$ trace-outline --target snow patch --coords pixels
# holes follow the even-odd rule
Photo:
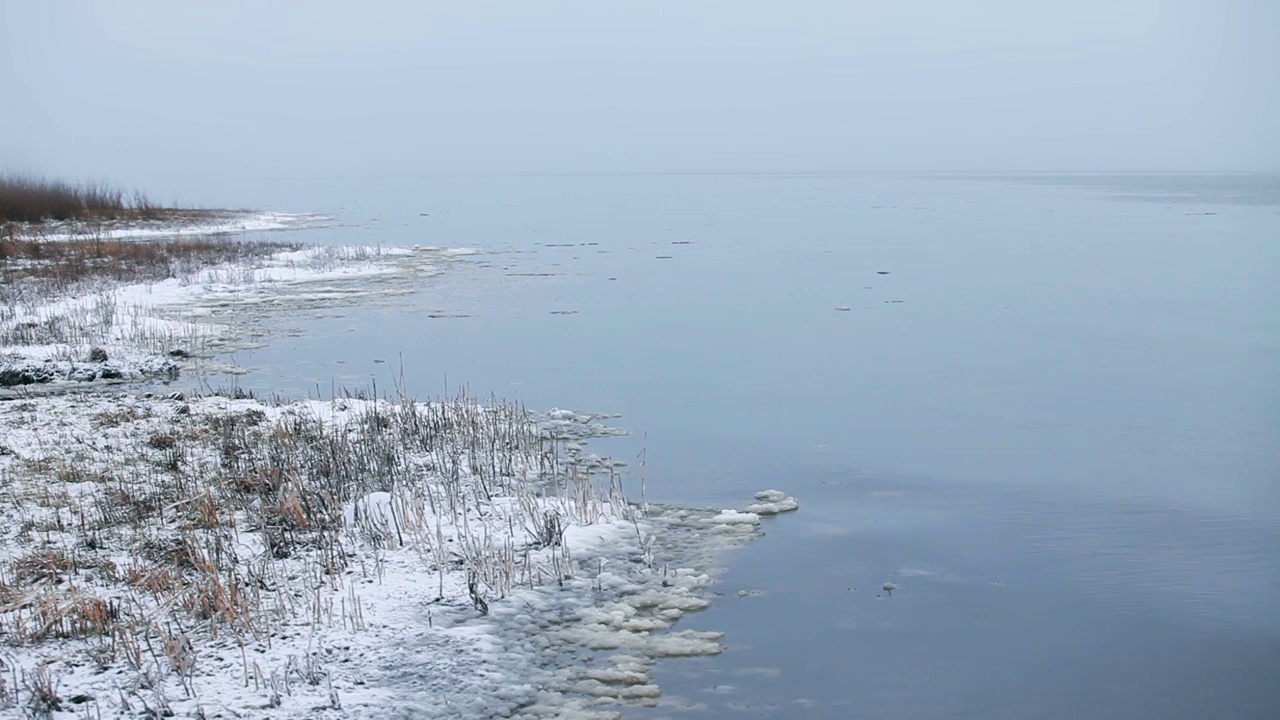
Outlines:
[[[90,222],[69,221],[20,226],[18,232],[25,237],[54,242],[85,239],[133,240],[275,231],[288,230],[320,226],[332,217],[307,213],[211,211],[207,212],[194,212],[186,216],[155,220]]]

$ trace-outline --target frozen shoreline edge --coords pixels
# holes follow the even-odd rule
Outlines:
[[[567,525],[564,542],[573,548],[573,576],[549,587],[516,585],[481,617],[465,591],[466,575],[448,574],[452,603],[434,615],[420,596],[422,582],[435,577],[441,563],[423,576],[421,549],[398,547],[399,554],[383,550],[379,590],[368,589],[382,633],[349,630],[344,612],[340,645],[315,646],[329,637],[313,628],[259,648],[256,669],[231,672],[245,645],[228,655],[210,651],[209,639],[196,632],[182,635],[196,653],[211,652],[212,664],[222,663],[224,676],[194,675],[157,656],[152,678],[135,668],[132,690],[110,689],[63,657],[52,658],[65,696],[82,686],[107,718],[127,714],[127,697],[165,703],[180,714],[211,713],[220,705],[235,713],[223,697],[255,695],[238,709],[269,717],[291,717],[300,712],[331,717],[490,717],[499,711],[514,717],[614,718],[610,702],[655,703],[661,692],[649,681],[648,668],[662,656],[719,653],[719,635],[668,630],[682,613],[705,607],[716,555],[757,535],[760,521],[757,513],[653,507],[653,515],[644,515],[611,489],[590,488],[589,496],[608,498],[595,522]],[[198,420],[218,424],[253,411],[274,422],[319,422],[320,427],[337,425],[337,404],[300,401],[276,408],[248,399],[198,398],[189,401],[106,393],[74,398],[54,396],[0,404],[0,414],[28,416],[42,438],[64,435],[68,452],[93,434],[89,426],[125,405],[162,424]],[[326,268],[300,267],[310,249],[298,251],[284,263],[253,269],[255,287],[264,296],[288,294],[317,282],[372,279],[422,255],[461,255],[437,248],[385,251],[366,248],[343,257],[326,257]],[[538,430],[564,433],[565,451],[599,473],[608,461],[583,454],[585,441],[594,434],[615,432],[585,417],[559,410],[532,421]],[[164,323],[191,312],[192,299],[242,294],[243,286],[176,282],[141,307],[164,308]],[[14,442],[11,432],[0,434],[0,476],[21,479],[29,463],[59,466],[47,443]],[[48,641],[14,650],[6,659],[11,676],[25,678],[49,658]],[[356,665],[360,672],[344,676],[336,669],[315,670],[308,677],[325,677],[325,685],[289,679],[305,663]],[[145,457],[157,427],[144,422],[118,440],[122,448],[132,443]],[[547,659],[547,655],[606,652],[617,653],[579,666]],[[444,649],[459,662],[445,667],[424,666],[419,656],[431,648]],[[84,653],[85,639],[56,641],[61,652]],[[359,501],[390,510],[400,500],[366,495]],[[480,518],[463,513],[464,527],[494,530]],[[367,401],[352,400],[342,413],[368,412]],[[762,502],[795,501],[771,490],[756,499]],[[349,522],[359,515],[359,502],[343,510]],[[416,677],[403,677],[406,661],[420,671]],[[447,713],[430,715],[443,696]],[[354,634],[377,639],[369,645],[354,641]],[[401,659],[398,663],[371,661],[365,656]],[[0,605],[0,616],[25,609]],[[11,563],[14,551],[27,548],[9,541]],[[399,580],[386,590],[387,572]],[[45,484],[68,483],[55,474]],[[14,687],[13,697],[20,700],[24,688]],[[142,289],[125,292],[127,303]]]
[[[55,297],[41,296],[0,309],[0,398],[70,390],[91,390],[107,381],[134,381],[172,377],[184,369],[198,367],[255,333],[252,327],[274,304],[286,299],[301,306],[358,301],[366,294],[354,285],[366,281],[437,274],[441,265],[463,255],[456,249],[410,250],[372,246],[299,246],[294,245],[227,262],[211,264],[153,281],[125,283],[102,279],[81,283]],[[125,240],[147,241],[159,238],[131,234]]]

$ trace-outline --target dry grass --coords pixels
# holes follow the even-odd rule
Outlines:
[[[272,607],[296,606],[290,585],[279,581],[277,562],[301,563],[322,578],[344,573],[350,561],[341,508],[368,492],[415,488],[423,471],[445,478],[472,477],[472,489],[450,480],[443,489],[423,486],[414,515],[452,514],[494,495],[526,494],[533,490],[514,480],[517,467],[536,468],[548,477],[559,475],[566,491],[574,483],[555,459],[556,448],[524,420],[524,410],[512,404],[483,409],[471,402],[373,406],[343,429],[288,415],[272,423],[259,408],[205,416],[177,413],[165,420],[143,403],[90,412],[92,426],[121,442],[133,437],[134,448],[118,447],[106,463],[88,460],[74,477],[54,459],[25,463],[26,471],[64,484],[92,476],[101,490],[77,499],[37,485],[22,503],[43,511],[31,520],[30,540],[40,543],[40,530],[85,538],[73,557],[56,545],[35,549],[0,566],[6,603],[0,609],[0,633],[23,645],[51,637],[117,636],[125,628],[152,628],[159,622],[197,623],[211,630],[228,625],[253,635],[271,632],[262,615],[265,588]],[[476,593],[506,594],[519,574],[509,553],[488,542],[459,548],[473,570]],[[429,532],[406,516],[395,529],[369,526],[363,532],[384,544],[406,542],[400,532],[413,532],[430,547]],[[135,598],[121,609],[79,590],[90,578],[111,588],[109,596]],[[246,532],[261,537],[262,556],[245,558]],[[120,568],[107,557],[122,550],[136,560]],[[530,524],[546,523],[542,510],[531,507]],[[442,568],[455,562],[451,555],[437,560]],[[434,458],[430,466],[420,465],[423,452]]]
[[[298,245],[263,241],[240,241],[223,237],[201,237],[127,241],[96,238],[57,241],[0,236],[0,347],[38,345],[96,346],[108,340],[118,328],[130,333],[141,347],[163,353],[199,340],[188,335],[195,330],[153,330],[139,319],[136,307],[118,306],[108,289],[113,285],[158,282],[172,278],[187,279],[205,268],[228,264],[250,270],[274,254]],[[8,386],[51,381],[50,369],[33,366],[0,371],[13,376],[0,377],[0,385]],[[54,298],[78,296],[90,298],[74,311],[46,313],[37,310]],[[117,370],[106,367],[104,380]],[[106,355],[100,349],[97,358]]]
[[[165,450],[173,448],[177,445],[177,439],[173,434],[165,432],[157,432],[150,435],[147,441],[148,447],[157,450]]]
[[[159,565],[134,566],[127,569],[126,580],[129,585],[147,593],[157,600],[172,596],[180,585],[180,576],[174,569]]]
[[[297,245],[259,241],[249,242],[217,237],[200,237],[145,240],[123,240],[98,237],[52,241],[36,238],[0,236],[0,285],[35,284],[41,288],[43,297],[47,297],[92,280],[109,280],[122,283],[151,282],[184,275],[205,266],[265,257]]]
[[[87,451],[76,478],[59,476],[66,459],[10,464],[16,474],[1,478],[0,509],[31,528],[17,533],[0,531],[0,541],[21,551],[0,560],[0,641],[17,647],[62,641],[84,649],[99,669],[127,668],[136,673],[173,673],[187,687],[210,642],[269,645],[311,627],[366,628],[359,588],[381,576],[384,555],[394,548],[412,548],[440,579],[437,587],[423,588],[425,599],[444,600],[445,574],[466,570],[468,604],[481,614],[516,587],[569,580],[576,571],[562,537],[564,523],[599,516],[602,499],[592,482],[593,469],[578,467],[559,440],[530,422],[522,406],[498,403],[484,407],[469,397],[445,403],[360,403],[344,423],[322,422],[302,410],[258,408],[211,412],[202,398],[170,402],[116,399],[83,409],[97,450]],[[392,517],[356,515],[352,523],[343,519],[357,501],[376,493],[396,498]],[[59,704],[57,688],[32,676],[23,693],[44,709]],[[324,671],[298,662],[292,673],[319,683]],[[475,523],[501,508],[506,518],[483,532]],[[611,478],[607,502],[621,509],[628,505]],[[182,451],[184,461],[170,467],[156,459]],[[245,664],[244,683],[262,675]],[[515,498],[515,503],[489,503],[494,498]]]
[[[34,602],[26,619],[27,625],[18,636],[30,642],[37,642],[49,638],[81,639],[109,634],[116,620],[120,619],[120,609],[118,604],[74,590],[67,592],[49,591]]]
[[[52,717],[52,713],[62,710],[62,700],[58,693],[58,682],[45,666],[39,666],[30,675],[24,674],[23,683],[29,694],[29,699],[27,707],[33,717]]]
[[[47,221],[88,220],[152,219],[163,217],[174,210],[160,207],[138,191],[127,197],[121,189],[102,182],[75,184],[43,178],[7,174],[0,176],[0,222],[34,223]]]
[[[99,412],[93,416],[94,421],[103,427],[114,428],[124,424],[131,423],[151,416],[149,408],[133,406],[126,406],[117,409]]]
[[[45,550],[20,558],[13,563],[12,574],[16,583],[20,585],[30,585],[40,583],[51,583],[56,584],[63,581],[63,575],[71,571],[73,567],[71,560],[61,551],[53,550]]]

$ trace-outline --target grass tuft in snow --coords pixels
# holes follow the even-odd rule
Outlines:
[[[204,266],[263,258],[286,249],[298,249],[298,245],[261,241],[245,241],[216,236],[149,239],[113,239],[100,234],[78,239],[55,241],[28,237],[0,238],[0,276],[4,287],[0,299],[9,304],[47,299],[59,294],[79,290],[89,283],[107,281],[122,283],[154,282],[191,273]]]
[[[94,395],[0,403],[0,437],[11,451],[0,459],[0,548],[0,636],[21,672],[42,673],[68,690],[101,692],[99,674],[133,676],[130,704],[173,702],[176,695],[198,701],[203,689],[232,682],[283,704],[299,677],[329,683],[335,678],[313,658],[289,657],[283,671],[264,670],[246,654],[234,668],[225,660],[257,647],[254,656],[301,634],[369,632],[370,584],[385,583],[392,558],[416,558],[422,602],[483,615],[517,591],[576,581],[581,572],[567,537],[569,528],[637,520],[612,465],[581,453],[570,431],[577,420],[539,424],[519,405],[462,398],[428,403],[351,398],[274,406],[249,399],[209,397],[184,400]],[[32,703],[44,702],[31,682],[15,691]]]

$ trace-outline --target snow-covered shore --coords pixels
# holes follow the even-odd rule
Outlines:
[[[82,283],[54,297],[40,292],[0,309],[0,396],[81,387],[87,382],[171,377],[246,337],[249,325],[269,309],[288,311],[318,304],[333,304],[365,298],[381,278],[420,277],[439,272],[439,265],[461,256],[457,249],[405,249],[356,246],[321,246],[286,249],[196,268],[153,281],[126,283],[99,280]]]
[[[636,502],[620,464],[588,452],[590,438],[622,433],[593,417],[559,410],[537,415],[512,404],[481,405],[466,396],[434,402],[353,398],[266,403],[249,397],[156,395],[119,383],[176,371],[237,341],[261,314],[366,298],[380,288],[435,272],[468,250],[306,247],[197,268],[152,282],[77,287],[62,296],[33,298],[0,314],[0,371],[38,368],[53,379],[0,392],[0,717],[267,717],[608,718],[617,703],[659,703],[649,670],[662,658],[720,653],[720,634],[673,628],[683,614],[707,607],[717,555],[758,535],[761,515],[796,509],[796,501],[774,490],[743,499],[744,511],[684,509]],[[29,393],[30,387],[90,388],[85,394]]]
[[[330,219],[326,216],[306,213],[292,213],[253,211],[210,210],[206,211],[172,212],[165,218],[149,220],[105,221],[90,222],[80,221],[47,222],[38,224],[13,224],[12,230],[16,237],[46,241],[63,241],[81,239],[117,240],[122,239],[148,239],[287,230],[314,227]]]
[[[270,404],[218,396],[183,399],[105,393],[0,402],[0,519],[0,636],[10,646],[3,657],[11,705],[39,706],[42,672],[68,718],[88,703],[104,717],[122,717],[149,707],[187,716],[299,717],[611,717],[609,703],[657,701],[648,668],[663,657],[716,654],[721,650],[719,634],[670,629],[684,613],[705,608],[715,552],[753,537],[760,521],[755,514],[648,507],[630,501],[616,464],[586,452],[588,438],[618,432],[589,417],[560,410],[536,417],[513,405],[481,406],[466,398],[432,403],[347,399]]]

